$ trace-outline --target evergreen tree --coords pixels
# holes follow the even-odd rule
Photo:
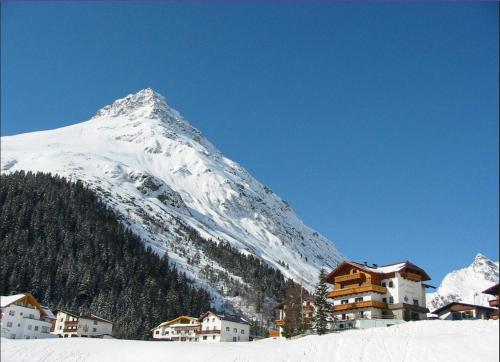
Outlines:
[[[160,257],[149,248],[145,248],[143,241],[120,223],[113,211],[98,199],[97,195],[80,182],[72,183],[61,177],[40,173],[17,172],[7,175],[1,175],[0,190],[0,280],[0,295],[30,292],[42,303],[53,309],[72,309],[84,313],[95,313],[114,322],[114,335],[121,338],[145,339],[150,337],[150,329],[161,322],[185,314],[197,316],[210,308],[210,296],[205,290],[194,287],[192,282],[170,265],[167,256]]]
[[[331,307],[327,299],[328,288],[325,280],[327,275],[325,269],[321,268],[319,275],[319,279],[314,295],[315,312],[314,317],[314,327],[317,333],[317,334],[321,335],[326,333],[328,329],[328,324],[330,317],[330,309]]]

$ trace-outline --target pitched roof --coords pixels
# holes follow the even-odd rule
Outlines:
[[[168,321],[166,321],[161,323],[152,329],[151,330],[157,329],[157,328],[165,326],[174,324],[175,322],[184,318],[185,319],[194,320],[198,321],[198,318],[187,316],[180,316],[176,318]]]
[[[327,275],[326,280],[330,282],[334,273],[346,264],[354,266],[369,273],[383,274],[387,274],[400,271],[408,267],[420,271],[424,276],[423,281],[431,279],[429,275],[421,268],[417,266],[409,261],[394,263],[381,266],[374,264],[371,266],[365,263],[359,263],[352,261],[345,260],[341,263],[331,272]]]
[[[5,307],[9,306],[10,304],[14,303],[19,300],[25,297],[27,295],[24,293],[20,294],[19,294],[8,296],[0,296],[0,303],[2,308]]]
[[[477,305],[459,302],[451,302],[431,312],[431,314],[438,314],[444,310],[449,309],[453,309],[454,306],[460,306],[472,308],[477,309],[482,309],[487,310],[494,311],[497,309],[479,305]]]
[[[208,315],[211,314],[216,316],[222,320],[230,321],[232,322],[245,324],[249,325],[250,323],[245,319],[240,316],[228,314],[217,314],[213,312],[209,311],[200,316],[200,320],[204,318]]]
[[[34,296],[30,293],[23,293],[9,296],[0,296],[0,304],[2,308],[4,308],[22,299],[26,299],[27,302],[32,305],[39,310],[40,314],[44,316],[49,318],[53,315],[47,307],[41,306]]]
[[[107,323],[113,324],[113,322],[101,317],[94,314],[82,314],[76,311],[66,310],[60,310],[58,311],[72,316],[76,318],[81,318],[86,319],[99,321]]]
[[[495,295],[499,295],[500,285],[500,283],[498,283],[483,291],[482,293],[497,296]]]

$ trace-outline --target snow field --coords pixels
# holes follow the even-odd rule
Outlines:
[[[321,336],[310,336],[293,340],[276,340],[268,339],[254,342],[224,343],[155,342],[147,341],[85,339],[11,340],[1,339],[1,362],[86,361],[172,361],[263,362],[285,362],[333,361],[352,362],[357,361],[382,362],[451,362],[498,361],[499,349],[499,322],[491,321],[429,321],[411,322],[387,328],[376,328],[365,330],[349,331]]]

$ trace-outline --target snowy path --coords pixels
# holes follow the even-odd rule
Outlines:
[[[240,343],[216,343],[212,344],[194,343],[176,343],[118,340],[76,339],[20,340],[1,339],[1,362],[26,361],[168,361],[267,362],[277,361],[296,362],[319,361],[420,362],[447,362],[499,361],[499,321],[424,321],[409,323],[388,328],[378,328],[362,331],[352,331],[322,336],[311,336],[291,341],[269,339],[256,342]]]

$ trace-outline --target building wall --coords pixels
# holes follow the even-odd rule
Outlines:
[[[15,339],[30,339],[49,338],[54,337],[50,334],[51,322],[40,316],[40,312],[36,309],[12,304],[2,309],[3,315],[1,322],[1,337]]]
[[[249,341],[249,325],[245,324],[228,321],[222,320],[221,327],[222,325],[221,334],[221,341],[230,342]]]
[[[104,334],[112,335],[112,324],[110,323],[80,317],[78,320],[78,329],[77,336],[87,336],[89,337],[98,336],[106,335]]]
[[[59,335],[63,337],[92,337],[106,335],[104,334],[112,335],[112,324],[110,323],[79,317],[75,317],[62,311],[58,312],[56,317],[56,321],[53,333]],[[65,331],[65,326],[68,327],[64,322],[78,322],[73,325],[71,325],[76,327],[76,329],[71,331]]]

